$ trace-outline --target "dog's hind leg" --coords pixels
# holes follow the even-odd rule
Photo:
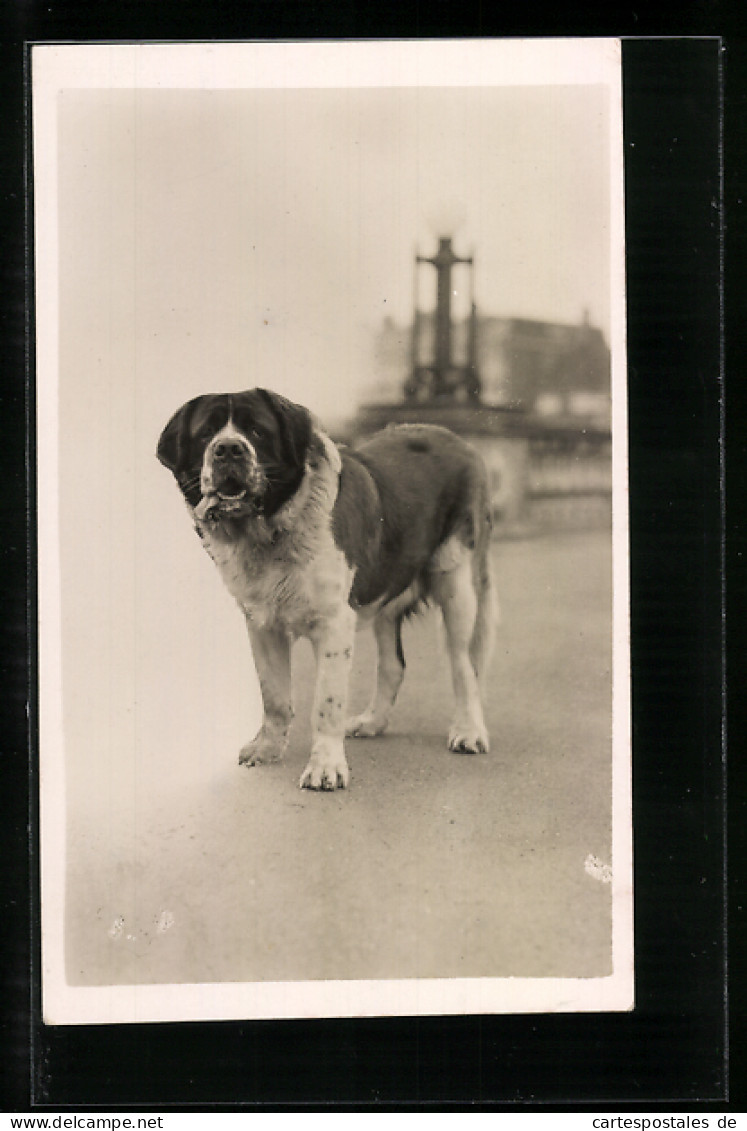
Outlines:
[[[380,734],[386,729],[392,709],[404,676],[405,666],[401,637],[401,628],[404,614],[385,610],[378,614],[373,625],[377,644],[377,674],[375,691],[367,709],[359,715],[347,720],[345,728],[347,736],[372,737]]]
[[[477,600],[475,622],[469,649],[470,658],[481,689],[485,688],[485,681],[492,654],[499,617],[498,601],[491,573],[488,554],[477,552],[473,560],[473,582]]]
[[[467,753],[488,752],[489,740],[484,720],[477,671],[484,660],[488,645],[487,620],[487,603],[476,593],[473,572],[472,553],[465,548],[452,568],[434,571],[431,576],[431,591],[443,614],[456,705],[453,722],[448,735],[448,745],[451,750]]]

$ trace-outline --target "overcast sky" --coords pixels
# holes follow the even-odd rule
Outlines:
[[[63,312],[63,361],[84,379],[80,366],[108,364],[126,380],[157,381],[175,404],[198,392],[264,384],[305,401],[324,416],[340,416],[354,407],[358,389],[366,384],[372,332],[386,313],[403,322],[411,319],[414,249],[433,255],[438,234],[453,234],[456,253],[476,256],[476,298],[483,313],[577,323],[586,307],[608,338],[610,313],[608,90],[601,86],[237,90],[63,90],[60,96],[59,173],[60,289]],[[424,267],[421,279],[422,302],[426,302],[434,273]],[[455,274],[456,289],[466,291],[467,272]]]

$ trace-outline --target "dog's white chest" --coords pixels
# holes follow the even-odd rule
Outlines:
[[[248,620],[259,628],[281,627],[295,635],[306,635],[322,621],[333,616],[346,604],[352,582],[352,573],[342,553],[335,545],[330,532],[319,533],[312,546],[300,545],[294,539],[283,539],[279,545],[255,545],[249,540],[227,541],[203,528],[203,545],[215,563],[228,590],[243,610]]]

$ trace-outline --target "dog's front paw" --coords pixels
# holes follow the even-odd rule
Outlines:
[[[374,712],[366,710],[359,715],[346,720],[345,727],[345,735],[352,737],[374,737],[383,733],[386,729],[388,720],[377,718]]]
[[[318,790],[333,790],[347,787],[350,775],[346,759],[342,739],[323,737],[316,739],[309,761],[299,781],[300,787]]]
[[[239,764],[250,766],[269,763],[279,761],[283,757],[287,744],[287,736],[272,730],[263,726],[256,737],[242,748],[239,755]]]
[[[489,740],[487,731],[483,725],[472,723],[463,724],[459,722],[455,722],[450,729],[448,739],[448,748],[454,752],[468,754],[485,754],[489,752]]]

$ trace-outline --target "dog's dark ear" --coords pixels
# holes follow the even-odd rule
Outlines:
[[[160,462],[175,474],[181,469],[187,452],[188,428],[195,406],[203,397],[198,397],[188,402],[181,407],[168,422],[161,435],[158,443],[156,455]]]
[[[312,435],[312,416],[306,408],[294,403],[282,396],[264,389],[257,389],[256,392],[261,395],[273,412],[280,427],[280,432],[286,457],[291,465],[301,470],[304,466]]]

